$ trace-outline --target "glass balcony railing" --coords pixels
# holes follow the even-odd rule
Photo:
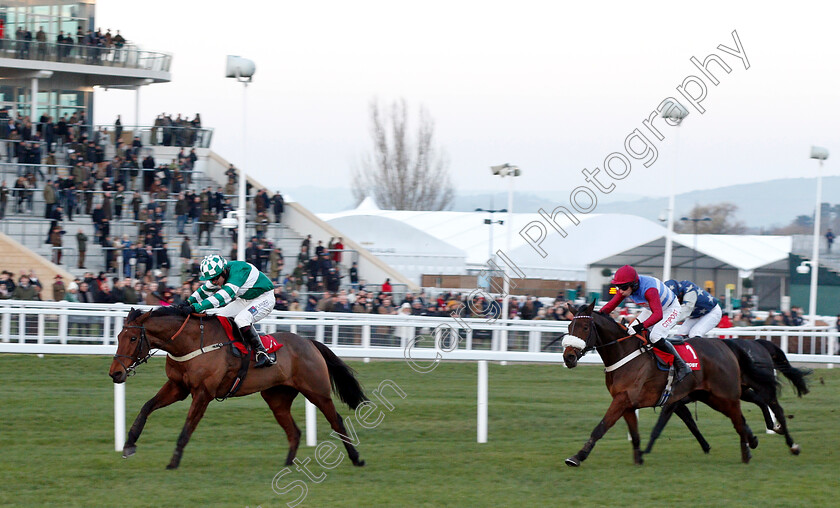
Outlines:
[[[188,126],[135,126],[127,125],[122,127],[120,138],[127,146],[131,146],[134,137],[138,136],[143,146],[164,146],[209,148],[212,141],[213,129]],[[93,139],[98,131],[105,133],[110,143],[114,144],[116,140],[116,129],[114,125],[95,125],[92,130],[87,131],[88,139]]]
[[[121,48],[111,47],[105,47],[20,40],[0,39],[0,58],[10,58],[91,65],[140,69],[152,71],[161,71],[168,72],[171,64],[172,55],[159,52],[143,51],[133,46],[125,46]]]

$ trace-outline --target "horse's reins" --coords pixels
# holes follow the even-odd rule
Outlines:
[[[625,359],[621,360],[612,367],[620,366],[644,351],[647,346],[648,348],[648,341],[642,334],[633,334],[621,337],[605,344],[589,346],[591,336],[594,332],[597,341],[598,333],[594,323],[594,317],[591,315],[581,315],[572,317],[572,323],[577,319],[592,319],[593,321],[588,334],[585,340],[586,346],[583,351],[583,354],[593,349],[600,350],[609,346],[614,345],[633,337],[637,338],[641,341],[641,345],[637,349],[639,353],[628,355]],[[608,371],[613,369],[607,367]]]
[[[182,332],[189,320],[192,315],[192,311],[191,313],[189,313],[186,319],[179,329],[178,330],[170,339],[170,341],[174,341],[177,336]]]
[[[126,371],[127,376],[135,373],[137,367],[142,364],[147,362],[152,355],[152,347],[147,337],[144,325],[124,325],[125,328],[138,328],[141,330],[140,337],[137,347],[131,355],[127,355],[115,354],[114,357],[123,367]],[[169,340],[174,341],[177,336],[182,332],[191,317],[192,313],[190,313],[179,329]],[[128,358],[133,361],[127,368],[120,358]],[[147,353],[142,359],[140,357],[144,343],[147,348]],[[203,322],[201,338],[203,344]]]

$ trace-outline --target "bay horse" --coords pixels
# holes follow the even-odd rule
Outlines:
[[[593,311],[595,300],[575,311],[568,334],[563,341],[563,357],[567,368],[574,368],[586,352],[597,349],[605,365],[605,383],[613,399],[604,417],[592,432],[590,437],[579,452],[564,461],[568,466],[577,467],[588,457],[596,443],[622,416],[627,422],[632,442],[634,463],[643,464],[635,409],[656,406],[667,384],[668,373],[658,369],[656,360],[647,341],[636,335],[628,336],[624,328],[608,316]],[[663,408],[673,412],[678,404],[689,394],[729,417],[740,439],[742,462],[748,463],[751,457],[748,443],[756,441],[740,410],[741,376],[739,364],[732,350],[718,339],[695,338],[688,342],[698,355],[701,366],[700,371],[694,371],[674,387],[671,399]]]
[[[798,398],[809,393],[807,378],[812,371],[808,369],[799,369],[790,364],[783,350],[770,341],[759,339],[726,339],[722,341],[736,354],[742,373],[742,385],[741,400],[756,404],[762,411],[766,428],[784,436],[786,444],[793,455],[799,455],[801,448],[790,435],[784,410],[778,401],[778,393],[782,384],[776,379],[774,371],[778,369],[791,383]],[[662,411],[652,431],[650,440],[643,453],[648,454],[670,418],[670,412]],[[708,453],[708,443],[695,433],[705,452]],[[689,396],[674,407],[683,406],[694,399]],[[771,412],[778,419],[775,424]]]
[[[123,383],[136,368],[150,358],[154,348],[168,352],[165,369],[168,380],[152,399],[144,404],[130,430],[123,451],[123,458],[135,455],[137,441],[151,412],[192,396],[192,400],[185,423],[167,470],[179,467],[184,448],[213,398],[222,398],[228,395],[237,377],[241,362],[232,352],[232,346],[222,325],[216,316],[184,313],[175,307],[159,307],[146,312],[132,308],[117,339],[118,345],[109,373],[114,383]],[[331,389],[353,410],[367,399],[353,371],[324,344],[285,332],[271,334],[282,346],[277,352],[277,363],[267,368],[250,368],[234,396],[239,397],[259,392],[286,433],[290,445],[285,464],[292,465],[300,442],[301,432],[289,411],[294,399],[300,392],[323,413],[334,431],[343,437],[347,436],[344,424],[331,399]],[[353,465],[362,467],[364,463],[348,438],[342,440]]]

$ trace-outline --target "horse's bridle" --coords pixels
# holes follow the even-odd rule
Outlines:
[[[138,328],[141,330],[137,346],[134,352],[130,355],[115,354],[114,357],[126,371],[126,375],[132,375],[137,367],[142,364],[147,362],[152,355],[152,349],[149,341],[146,335],[146,331],[144,325],[124,325],[124,328]],[[127,367],[123,362],[122,358],[127,358],[133,362]],[[147,350],[147,354],[141,358],[142,349],[145,343]],[[136,337],[132,337],[132,340],[136,340]]]
[[[582,350],[581,355],[582,356],[593,349],[598,350],[617,344],[632,337],[638,338],[641,342],[640,349],[646,345],[647,341],[637,334],[629,335],[619,338],[605,344],[599,345],[590,345],[590,339],[594,332],[596,341],[597,343],[598,333],[594,321],[594,315],[581,315],[579,316],[573,316],[572,321],[573,322],[577,319],[590,319],[592,320],[588,335],[584,340],[586,347]],[[576,337],[580,339],[580,337],[574,336]]]
[[[148,361],[152,356],[152,348],[146,334],[146,330],[144,325],[124,325],[124,328],[138,328],[141,330],[139,340],[137,347],[132,355],[125,355],[115,354],[114,358],[123,366],[126,371],[127,375],[132,375],[138,366]],[[184,322],[174,335],[169,339],[172,341],[183,331],[189,321],[192,314],[191,312]],[[128,358],[133,361],[127,368],[120,358]],[[141,358],[140,357],[144,343],[147,349],[147,354]],[[201,339],[203,345],[204,326],[202,322],[201,327]],[[132,337],[132,341],[137,338]]]

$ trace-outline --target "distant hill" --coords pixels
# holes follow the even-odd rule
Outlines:
[[[677,220],[686,214],[697,204],[705,205],[723,202],[732,202],[738,206],[737,219],[744,222],[747,227],[759,229],[787,225],[798,215],[813,215],[817,180],[813,178],[790,178],[747,184],[742,184],[677,194],[675,212]],[[349,188],[321,188],[308,186],[288,189],[283,191],[315,213],[332,213],[354,208],[355,202]],[[656,221],[667,208],[667,197],[653,198],[624,194],[613,194],[600,201],[595,212],[602,213],[626,213],[640,216]],[[540,208],[550,211],[560,204],[568,205],[569,190],[548,192],[514,192],[514,212],[535,212]],[[478,208],[502,209],[507,207],[507,193],[459,193],[450,209],[454,211],[472,211]],[[823,177],[823,202],[840,204],[840,176]]]

